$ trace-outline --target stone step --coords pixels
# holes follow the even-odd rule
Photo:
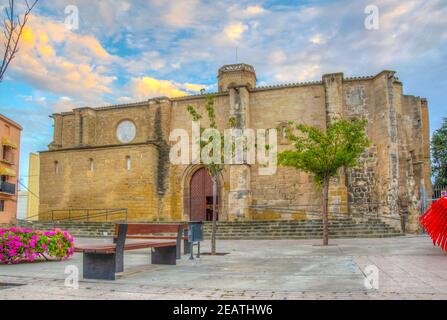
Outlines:
[[[311,223],[305,224],[280,224],[282,225],[274,224],[243,224],[234,225],[219,223],[221,224],[216,225],[220,228],[228,228],[235,229],[239,228],[243,229],[256,228],[271,228],[269,229],[278,228],[317,227],[321,227],[324,225],[322,223],[316,224]],[[114,228],[115,224],[102,225],[90,224],[73,224],[41,223],[37,224],[38,223],[30,225],[31,226],[38,227],[42,226],[43,227],[56,227],[76,228],[99,229],[107,229]],[[333,228],[345,227],[352,227],[361,225],[370,226],[377,226],[388,227],[388,225],[384,223],[348,223],[344,224],[330,224],[329,226]],[[211,228],[211,224],[205,224],[204,229]]]
[[[217,231],[217,239],[317,239],[322,237],[323,229],[323,225],[321,220],[312,220],[310,221],[270,221],[218,222]],[[360,221],[356,221],[352,219],[340,219],[330,221],[329,226],[329,233],[331,238],[340,238],[381,237],[398,236],[402,235],[382,221],[377,219],[371,219]],[[111,222],[65,222],[46,222],[24,223],[21,225],[32,228],[47,229],[60,228],[68,231],[75,237],[109,237],[113,235],[115,228],[115,223]],[[212,226],[212,222],[204,222],[204,237],[210,238]]]
[[[320,235],[307,235],[303,236],[297,236],[273,237],[261,236],[257,237],[255,236],[247,238],[246,236],[234,237],[217,237],[218,240],[297,240],[316,239],[320,239],[323,237]],[[383,238],[403,236],[401,233],[390,233],[388,234],[364,234],[348,235],[350,236],[344,235],[330,235],[330,239],[358,238]],[[210,240],[210,238],[206,236],[205,240]]]
[[[230,235],[235,234],[244,234],[248,235],[253,234],[283,234],[310,233],[323,233],[323,230],[301,230],[284,231],[282,230],[265,232],[267,231],[245,231],[228,231],[227,232],[217,231],[218,234],[226,234]],[[353,230],[345,229],[339,230],[329,230],[330,233],[352,233],[365,232],[369,233],[373,232],[378,233],[382,233],[397,232],[396,230],[392,229],[381,230],[371,229],[357,229]],[[204,232],[205,235],[212,233],[210,232]]]
[[[323,232],[323,229],[293,229],[287,230],[283,229],[273,230],[223,230],[217,229],[217,232],[222,234],[229,233],[243,233],[247,234],[252,233],[285,233],[306,232]],[[333,229],[329,228],[329,232],[341,232],[345,231],[354,232],[361,231],[382,232],[394,232],[394,229],[386,228],[348,228]],[[204,230],[204,234],[211,233],[211,230]]]
[[[276,226],[272,227],[272,226],[253,227],[249,226],[245,227],[235,227],[221,226],[217,226],[217,229],[222,230],[282,230],[309,229],[321,229],[324,227],[322,226],[286,226],[280,227]],[[356,224],[358,225],[338,226],[329,226],[329,228],[334,229],[338,229],[359,228],[390,228],[389,226],[375,225],[362,225]],[[204,230],[210,230],[213,228],[209,227],[204,227]]]
[[[225,233],[221,233],[217,232],[217,235],[224,236],[229,236],[244,235],[248,236],[255,235],[294,235],[317,234],[323,234],[323,231],[298,231],[294,232],[272,232],[268,233],[262,232],[239,232]],[[399,233],[398,231],[392,230],[381,231],[371,230],[344,230],[342,231],[329,231],[329,234],[363,234],[361,233],[370,234],[382,234],[395,233]],[[204,236],[210,236],[212,233],[204,233]]]
[[[233,225],[221,224],[217,224],[218,227],[229,228],[264,228],[262,227],[272,228],[279,227],[277,228],[292,227],[297,227],[318,226],[323,226],[323,224],[286,224],[282,225],[266,224],[257,224],[249,225],[251,224],[243,225]],[[387,224],[383,223],[347,223],[345,224],[329,224],[329,226],[336,227],[345,227],[359,225],[368,225],[375,226],[373,225],[383,226],[387,226]],[[206,224],[205,223],[204,228],[211,228],[211,225]]]

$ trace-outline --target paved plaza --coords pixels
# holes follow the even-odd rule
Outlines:
[[[256,240],[218,241],[218,251],[229,254],[216,256],[202,255],[200,259],[188,260],[189,256],[183,256],[176,266],[150,265],[150,250],[142,250],[125,253],[125,273],[119,274],[116,281],[104,281],[82,280],[82,254],[75,254],[71,260],[60,262],[45,262],[17,265],[0,266],[0,299],[227,299],[447,299],[447,256],[425,236],[408,236],[395,238],[375,239],[335,239],[329,247],[320,246],[320,240]],[[78,290],[65,286],[66,267],[75,265],[79,268],[81,278]],[[378,289],[365,287],[365,279],[370,277],[371,266],[379,271]],[[76,239],[76,243],[110,242],[110,239]],[[209,240],[202,245],[202,252],[209,252]]]

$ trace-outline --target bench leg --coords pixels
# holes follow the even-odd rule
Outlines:
[[[179,245],[177,246],[176,247],[176,259],[181,259],[181,246]]]
[[[151,263],[154,264],[175,265],[176,265],[177,255],[177,251],[176,247],[172,246],[170,247],[166,247],[152,248],[151,259]]]
[[[115,254],[116,266],[116,270],[114,270],[118,273],[119,272],[123,272],[124,270],[124,251],[117,251]]]
[[[191,249],[190,242],[186,240],[183,241],[184,246],[183,244],[184,248],[184,255],[189,254],[190,254]]]
[[[83,253],[83,275],[84,279],[110,280],[115,280],[116,264],[115,254]]]

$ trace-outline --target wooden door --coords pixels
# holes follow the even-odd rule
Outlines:
[[[190,221],[212,221],[212,182],[211,178],[205,168],[201,168],[194,173],[191,179],[190,186]]]

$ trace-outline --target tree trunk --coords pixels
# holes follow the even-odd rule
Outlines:
[[[212,177],[212,181],[213,201],[213,205],[212,224],[211,245],[211,253],[212,255],[216,255],[216,242],[217,222],[216,202],[217,194],[217,179],[216,177]]]
[[[325,178],[322,191],[323,193],[323,210],[322,214],[323,224],[323,245],[326,246],[329,244],[329,231],[328,210],[328,198],[329,184],[330,178],[328,177],[329,178]]]

